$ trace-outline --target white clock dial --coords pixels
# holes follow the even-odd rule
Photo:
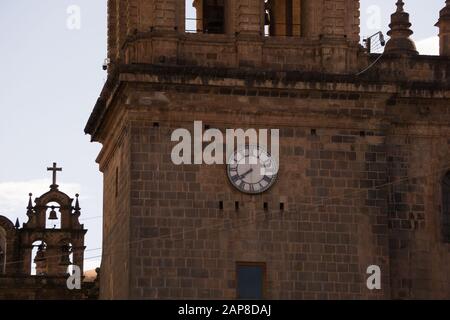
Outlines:
[[[262,148],[257,146],[246,146],[246,147],[238,150],[233,154],[229,160],[227,167],[227,171],[229,179],[233,186],[242,192],[252,194],[256,194],[264,192],[272,186],[276,180],[278,169],[278,165],[268,152]]]

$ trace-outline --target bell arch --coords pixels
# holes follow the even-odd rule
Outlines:
[[[78,218],[79,216],[79,212],[78,195],[76,195],[76,206],[72,205],[74,200],[64,193],[56,189],[51,189],[50,191],[35,199],[35,206],[32,206],[31,195],[30,196],[29,205],[27,214],[29,218],[28,222],[26,224],[26,228],[45,229],[62,229],[81,228]],[[48,220],[52,220],[49,223]]]
[[[265,24],[267,27],[266,35],[273,36],[303,36],[302,27],[302,17],[305,5],[303,0],[265,0]]]
[[[48,229],[61,229],[62,213],[61,215],[60,206],[57,202],[51,202],[46,204],[45,219],[46,225],[45,223],[45,228]]]
[[[47,275],[49,270],[48,269],[48,264],[47,243],[42,240],[37,240],[32,243],[31,257],[30,274],[38,276]]]
[[[221,0],[186,0],[185,3],[186,24],[186,32],[198,32],[212,34],[225,34],[229,22],[227,18],[227,13],[229,9],[228,5],[229,1]],[[195,24],[195,31],[193,28]]]
[[[70,239],[62,239],[58,244],[60,256],[59,259],[59,273],[62,274],[67,274],[67,273],[71,274],[73,269],[74,261],[73,257],[74,255],[72,240]]]

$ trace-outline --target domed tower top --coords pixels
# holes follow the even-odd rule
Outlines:
[[[397,8],[396,12],[391,15],[390,29],[387,34],[392,38],[386,43],[385,53],[393,54],[397,54],[416,55],[418,54],[415,44],[410,37],[414,32],[410,29],[411,25],[409,18],[409,14],[404,10],[404,3],[402,0],[398,0],[396,4]]]

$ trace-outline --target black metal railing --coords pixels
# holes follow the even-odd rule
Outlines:
[[[206,19],[207,23],[203,23],[204,19],[187,17],[185,20],[185,33],[198,33],[221,34],[225,34],[225,24],[223,20],[207,20]],[[290,24],[282,23],[274,23],[274,22],[268,25],[266,24],[263,31],[264,36],[271,37],[271,36],[282,37],[297,37],[301,36],[301,30],[296,30],[303,25],[300,23],[294,23]],[[278,31],[277,30],[277,34],[272,34],[276,31],[272,30],[275,27],[282,27],[284,26],[289,28],[289,29]]]

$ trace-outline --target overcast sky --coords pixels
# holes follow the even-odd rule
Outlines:
[[[73,197],[78,191],[81,195],[82,221],[89,230],[86,237],[86,270],[99,265],[101,251],[102,177],[95,162],[100,146],[90,142],[90,138],[82,132],[105,80],[105,73],[101,68],[106,52],[106,0],[0,0],[0,151],[0,213],[14,221],[18,216],[22,224],[26,219],[27,193],[32,192],[37,197],[48,190],[51,174],[45,170],[55,161],[64,168],[58,179],[60,189]],[[438,48],[436,23],[439,10],[444,6],[445,0],[406,0],[406,7],[411,15],[415,39],[422,53],[437,54]],[[380,30],[387,31],[390,15],[395,9],[395,0],[363,0],[361,5],[362,37]],[[74,5],[81,10],[81,24],[79,30],[69,19]],[[189,17],[195,15],[189,10]]]

